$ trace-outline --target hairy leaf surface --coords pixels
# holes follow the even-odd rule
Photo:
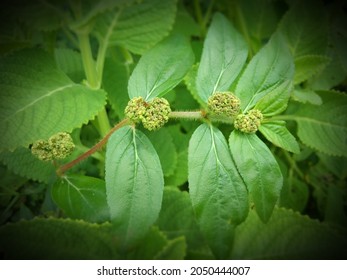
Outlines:
[[[246,134],[234,130],[231,134],[229,140],[229,144],[232,156],[253,200],[257,213],[261,219],[261,220],[265,222],[269,220],[275,205],[279,197],[283,182],[282,174],[278,164],[272,153],[266,145],[260,140],[256,134]]]
[[[106,195],[105,182],[100,179],[77,174],[75,175],[67,175],[58,180],[52,187],[52,197],[54,201],[64,212],[69,218],[78,219],[83,219],[90,222],[103,222],[109,219],[109,211],[106,200]]]
[[[332,91],[323,91],[317,92],[322,100],[322,105],[318,106],[310,104],[302,104],[293,117],[298,123],[298,135],[301,141],[308,146],[330,155],[343,156],[347,156],[347,98],[345,94]]]
[[[242,69],[247,57],[248,49],[246,43],[243,38],[228,20],[221,13],[216,13],[214,16],[205,40],[203,51],[196,79],[196,86],[200,97],[206,102],[213,93],[217,91],[227,91]]]
[[[174,35],[166,39],[144,54],[141,58],[130,77],[128,87],[129,97],[132,98],[141,96],[147,101],[149,101],[155,97],[160,97],[164,95],[176,86],[184,77],[194,62],[194,55],[192,51],[188,40],[182,36],[178,35]]]
[[[189,145],[188,170],[189,170],[189,192],[197,219],[201,230],[215,255],[219,258],[223,258],[230,253],[231,245],[231,240],[235,226],[240,223],[246,218],[248,210],[248,198],[246,188],[234,164],[228,149],[227,143],[222,133],[216,128],[210,125],[202,124],[196,130],[192,136]]]
[[[243,111],[246,111],[254,106],[257,102],[260,99],[269,93],[275,90],[283,84],[293,79],[294,71],[294,66],[293,59],[287,46],[281,34],[275,33],[267,44],[255,55],[247,66],[236,86],[235,93],[241,100],[241,106]],[[282,86],[283,91],[286,92],[286,88]]]
[[[74,128],[79,127],[84,123],[93,118],[103,107],[105,103],[105,93],[101,90],[92,90],[84,86],[75,84],[61,71],[55,67],[53,59],[45,53],[39,50],[30,49],[18,52],[13,55],[4,57],[0,61],[0,92],[1,96],[0,113],[0,129],[2,132],[0,139],[0,149],[14,149],[20,146],[28,146],[35,141],[39,139],[48,139],[51,135],[62,131],[71,132]]]
[[[133,244],[145,235],[150,225],[157,219],[161,206],[164,183],[162,170],[159,158],[155,150],[149,140],[142,132],[130,127],[123,127],[115,132],[109,139],[106,152],[106,186],[107,202],[110,209],[110,213],[112,222],[117,228],[122,238],[123,245],[125,246]]]

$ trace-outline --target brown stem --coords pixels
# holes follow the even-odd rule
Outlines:
[[[72,161],[59,167],[56,172],[58,176],[62,176],[65,172],[80,162],[87,158],[94,153],[103,147],[112,134],[117,130],[126,125],[130,123],[128,119],[124,119],[112,128],[105,137],[100,140],[99,142],[86,152],[81,155]]]

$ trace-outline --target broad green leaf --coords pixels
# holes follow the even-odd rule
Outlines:
[[[173,138],[169,132],[167,128],[164,127],[157,131],[151,132],[145,132],[145,133],[151,142],[157,153],[159,157],[163,172],[164,176],[169,176],[173,174],[176,168],[177,164],[177,155],[175,146],[173,142]]]
[[[143,54],[144,52],[152,47],[169,34],[169,32],[173,25],[176,14],[176,0],[144,0],[119,10],[113,11],[102,14],[96,21],[94,29],[94,33],[101,44],[112,47],[116,45],[121,46],[137,54]]]
[[[78,219],[82,219],[91,222],[103,222],[109,220],[109,211],[106,200],[106,195],[105,182],[100,179],[77,174],[75,175],[66,175],[57,181],[52,188],[52,196],[53,200],[64,212],[69,218]]]
[[[116,62],[110,59],[106,59],[104,67],[103,76],[103,89],[107,92],[108,100],[110,104],[120,118],[124,118],[124,111],[127,104],[129,100],[129,97],[127,92],[127,88],[129,76],[128,71],[126,65],[119,62]]]
[[[314,91],[309,89],[305,89],[295,88],[296,89],[292,92],[292,96],[293,100],[303,103],[309,103],[315,105],[320,105],[322,104],[322,100],[320,96]]]
[[[241,100],[241,106],[243,111],[247,111],[251,108],[263,97],[269,93],[274,91],[284,83],[286,83],[292,79],[294,74],[294,66],[293,59],[288,48],[287,47],[283,38],[280,33],[275,33],[267,44],[255,55],[247,66],[236,86],[235,93]],[[287,88],[282,86],[284,91]]]
[[[261,222],[254,211],[250,211],[247,220],[236,229],[235,240],[233,250],[230,258],[233,259],[324,259],[344,259],[347,257],[346,250],[347,243],[346,232],[327,224],[309,218],[301,215],[290,210],[279,208],[275,208],[272,216],[267,224]]]
[[[0,129],[2,133],[0,140],[0,150],[5,149],[14,149],[20,146],[28,146],[35,141],[39,139],[48,139],[51,135],[62,131],[71,132],[74,128],[79,127],[84,123],[93,118],[103,107],[105,103],[105,93],[101,90],[92,90],[84,86],[75,84],[61,71],[55,67],[53,59],[45,53],[39,50],[30,49],[18,52],[12,55],[0,59],[0,92],[1,96],[0,113]]]
[[[127,247],[132,245],[145,235],[150,225],[154,223],[158,216],[161,206],[164,183],[162,170],[159,158],[155,150],[149,140],[142,132],[130,127],[123,127],[115,132],[110,138],[107,145],[106,156],[106,186],[107,202],[109,206],[112,223],[116,226],[121,236],[123,246]]]
[[[199,63],[195,63],[191,68],[184,78],[184,82],[187,88],[195,100],[199,103],[201,107],[206,107],[206,102],[202,99],[201,98],[198,93],[196,83],[196,79],[199,66]]]
[[[260,110],[264,116],[271,116],[276,115],[284,111],[287,107],[287,106],[290,96],[292,89],[292,81],[288,80],[287,80],[280,85],[272,91],[267,94],[259,100],[255,106],[255,108]]]
[[[234,164],[228,149],[227,143],[222,133],[216,128],[210,125],[202,124],[196,130],[192,136],[189,145],[188,161],[189,179],[189,192],[194,210],[201,230],[205,236],[208,243],[217,258],[223,258],[229,254],[231,249],[231,240],[235,226],[240,223],[246,218],[248,211],[248,197],[246,188]]]
[[[179,2],[178,5],[175,22],[173,26],[172,33],[179,33],[184,35],[188,37],[195,36],[200,36],[200,28],[198,24],[190,13],[188,13],[183,3],[184,2]]]
[[[164,191],[162,207],[159,217],[156,223],[161,230],[170,238],[176,238],[180,236],[184,235],[187,242],[188,251],[195,251],[206,246],[204,239],[200,231],[196,222],[193,209],[189,195],[187,191],[181,191],[177,188],[171,187],[165,187]]]
[[[267,146],[260,140],[256,134],[246,134],[234,130],[231,134],[229,140],[229,144],[232,156],[253,200],[257,213],[263,222],[267,222],[270,218],[275,205],[279,197],[283,182],[282,173],[276,160]]]
[[[330,61],[330,58],[326,56],[318,55],[306,55],[295,58],[295,67],[294,84],[298,84],[305,81],[310,78],[317,73],[318,73],[324,69]]]
[[[326,49],[328,40],[327,41],[328,19],[327,14],[322,4],[322,1],[308,0],[310,1],[297,1],[286,14],[282,19],[278,28],[278,29],[284,36],[294,57],[297,58],[304,55],[317,54],[319,55],[324,54]]]
[[[199,95],[203,101],[207,102],[208,98],[216,91],[227,91],[233,82],[240,73],[247,58],[248,50],[246,43],[243,38],[228,20],[221,13],[216,13],[213,18],[206,37],[202,55],[196,79],[196,87]]]
[[[54,52],[55,61],[59,69],[63,71],[71,80],[77,83],[80,83],[85,77],[81,54],[71,49],[65,48],[56,48]]]
[[[261,124],[259,130],[265,137],[268,140],[275,145],[286,150],[290,152],[296,153],[300,153],[300,148],[298,143],[295,138],[287,129],[285,125],[286,123],[283,121],[270,121],[272,122],[268,122]]]
[[[15,173],[28,178],[42,182],[47,183],[51,182],[55,177],[55,169],[51,162],[45,162],[40,160],[31,154],[30,149],[22,147],[24,148],[18,148],[12,152],[8,151],[4,151],[0,153],[0,161],[4,163],[7,167]]]
[[[112,228],[109,223],[101,224],[92,224],[82,221],[74,221],[67,219],[59,219],[51,218],[47,219],[39,218],[29,221],[24,221],[0,227],[0,250],[3,258],[8,259],[63,259],[67,260],[72,259],[112,259],[119,258],[116,252],[115,238],[112,234]]]
[[[320,91],[322,92],[317,92],[323,101],[322,105],[318,106],[310,104],[301,104],[298,110],[290,118],[297,121],[298,127],[298,136],[305,145],[330,155],[341,156],[347,156],[347,125],[346,121],[347,117],[347,99],[346,94],[330,91]]]
[[[192,65],[194,61],[194,56],[188,40],[182,36],[178,35],[174,35],[166,39],[144,54],[141,58],[130,77],[128,87],[129,97],[132,98],[142,96],[147,101],[149,101],[155,97],[160,97],[164,95],[176,86],[181,81]]]

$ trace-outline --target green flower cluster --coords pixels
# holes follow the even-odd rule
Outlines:
[[[246,114],[241,114],[237,116],[234,122],[234,127],[242,132],[247,133],[255,133],[259,128],[263,119],[263,115],[260,111],[256,109],[251,109],[253,110],[249,110]]]
[[[125,110],[125,115],[131,120],[136,123],[142,122],[144,127],[149,130],[156,130],[162,127],[169,119],[169,115],[171,111],[170,104],[166,99],[162,98],[155,98],[151,101],[147,102],[141,97],[137,97],[130,100]]]
[[[221,116],[230,117],[235,117],[240,111],[240,99],[230,92],[216,92],[211,96],[209,97],[208,102],[208,110],[213,114]]]
[[[48,141],[44,140],[39,140],[35,142],[32,146],[31,150],[32,154],[41,160],[46,161],[57,159],[63,159],[72,153],[75,147],[72,139],[70,135],[64,132],[60,132],[50,137]]]

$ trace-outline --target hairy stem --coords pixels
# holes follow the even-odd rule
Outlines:
[[[61,166],[56,172],[58,176],[62,176],[65,172],[73,167],[94,153],[102,148],[110,137],[115,131],[128,124],[129,124],[129,120],[128,119],[124,119],[112,128],[99,142],[86,152],[81,155],[74,160],[66,164]]]

